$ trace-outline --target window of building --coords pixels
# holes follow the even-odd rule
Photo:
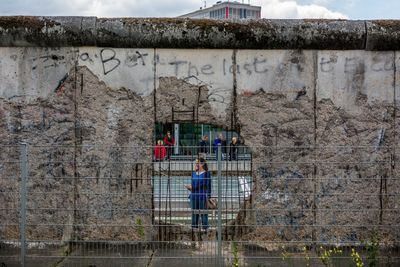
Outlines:
[[[234,18],[237,19],[239,18],[239,9],[234,9]]]

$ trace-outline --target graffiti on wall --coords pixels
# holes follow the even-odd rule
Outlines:
[[[363,73],[368,70],[375,72],[389,71],[393,71],[395,69],[395,65],[394,58],[387,56],[388,57],[382,56],[374,57],[371,63],[367,66],[365,62],[364,58],[358,57],[345,57],[341,65],[339,65],[337,56],[333,56],[328,58],[322,56],[319,63],[320,67],[320,71],[328,73],[332,72],[338,67],[342,69],[344,73]]]
[[[314,81],[311,72],[317,72],[318,82],[325,83],[329,82],[333,76],[338,83],[334,85],[353,91],[361,86],[367,88],[372,81],[378,79],[381,84],[383,80],[391,80],[400,59],[395,52],[344,51],[340,52],[324,51],[313,52],[284,50],[280,51],[254,51],[212,50],[140,49],[96,48],[82,48],[48,49],[34,48],[23,51],[19,50],[5,51],[8,55],[0,59],[0,73],[4,74],[0,95],[9,99],[28,95],[34,98],[39,96],[43,97],[59,88],[59,82],[71,69],[75,63],[81,66],[86,66],[96,75],[111,87],[115,88],[126,87],[140,95],[149,95],[158,85],[158,77],[177,77],[195,85],[206,85],[209,89],[209,100],[218,103],[228,103],[236,78],[238,91],[245,92],[263,91],[268,92],[297,92],[302,88],[311,88]],[[16,76],[23,76],[21,72],[29,69],[32,73],[27,80],[20,81]],[[331,88],[318,88],[318,90],[331,91]],[[321,93],[325,97],[330,97],[328,93]],[[17,85],[20,90],[13,90]],[[372,78],[371,73],[377,75]],[[22,87],[17,84],[22,83]]]
[[[230,58],[222,58],[220,62],[209,62],[200,64],[190,60],[177,58],[171,59],[164,59],[157,53],[153,58],[148,52],[144,52],[140,50],[126,50],[125,55],[121,57],[121,55],[118,56],[116,51],[111,48],[104,48],[99,51],[92,54],[88,52],[84,52],[80,54],[80,60],[84,62],[88,61],[89,63],[101,64],[103,70],[103,74],[107,75],[117,70],[121,67],[135,68],[146,67],[154,65],[162,66],[168,69],[166,71],[176,76],[180,76],[189,77],[202,75],[207,76],[215,75],[220,73],[225,76],[233,73],[235,68]],[[238,74],[243,73],[247,75],[258,74],[262,74],[271,70],[271,66],[270,66],[267,58],[263,56],[257,56],[246,62],[236,65],[236,71]]]
[[[208,62],[204,64],[185,59],[176,58],[172,59],[166,59],[157,54],[153,58],[148,52],[144,52],[140,50],[126,50],[124,58],[118,56],[115,50],[111,48],[103,48],[97,53],[91,55],[87,52],[80,54],[80,60],[94,62],[101,65],[105,76],[124,66],[129,68],[150,66],[155,65],[162,66],[167,69],[166,71],[176,76],[192,77],[217,75],[221,74],[225,76],[231,74],[236,70],[236,74],[243,74],[249,76],[256,74],[264,74],[272,71],[278,73],[288,65],[290,65],[290,70],[296,69],[301,71],[306,63],[298,60],[297,55],[289,59],[285,58],[285,62],[273,62],[265,55],[254,56],[236,64],[236,69],[229,58],[221,58],[219,62]],[[352,73],[366,63],[363,57],[346,57],[339,63],[338,56],[324,57],[319,57],[319,70],[322,72],[332,72],[337,67],[343,69],[344,73]],[[395,65],[393,57],[383,56],[376,55],[365,69],[376,72],[394,70]],[[342,67],[337,65],[342,63]]]

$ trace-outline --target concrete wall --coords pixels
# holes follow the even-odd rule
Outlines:
[[[99,148],[86,151],[83,145],[95,144],[126,147],[152,145],[152,130],[155,122],[171,122],[171,108],[186,109],[196,108],[198,121],[240,131],[253,153],[256,186],[252,196],[254,213],[246,221],[256,226],[244,238],[255,240],[315,240],[337,242],[361,240],[378,231],[386,241],[398,240],[399,234],[395,228],[381,225],[398,225],[399,193],[397,150],[399,122],[397,114],[399,91],[397,66],[400,58],[395,48],[397,43],[396,23],[381,26],[383,22],[307,21],[263,21],[244,24],[182,20],[161,22],[144,20],[141,27],[136,20],[97,20],[92,35],[80,35],[85,29],[82,23],[91,18],[80,18],[81,26],[68,32],[64,22],[59,26],[55,18],[51,27],[48,21],[40,17],[39,29],[44,29],[43,42],[38,46],[37,29],[18,30],[19,24],[0,31],[4,36],[1,45],[23,47],[0,47],[0,136],[3,144],[17,144],[21,139],[36,145],[69,145],[66,149],[53,147],[43,152],[40,147],[35,148],[39,156],[33,167],[33,187],[70,188],[69,201],[42,199],[36,201],[54,201],[67,207],[87,205],[104,209],[113,203],[114,207],[134,206],[139,214],[59,214],[57,220],[68,220],[72,223],[115,222],[122,224],[139,216],[147,222],[151,222],[151,207],[150,165],[123,167],[112,164],[116,161],[151,160],[151,150],[130,150],[105,151]],[[117,177],[114,184],[103,184],[98,180],[62,184],[57,179],[60,175],[110,177]],[[126,198],[109,200],[86,195],[80,189],[88,187],[106,192],[129,192]],[[54,165],[51,161],[61,157],[82,163],[86,166]],[[117,178],[129,176],[137,180],[136,169],[141,168],[141,183],[134,188],[127,181]],[[53,46],[54,27],[59,27],[66,38],[58,40],[61,47]],[[100,234],[87,229],[80,229],[78,235],[89,237]],[[57,233],[70,239],[72,229],[57,229]],[[208,37],[193,44],[188,39],[206,33]],[[161,30],[165,29],[159,40],[145,38]],[[258,26],[245,34],[240,31],[252,26]],[[101,233],[106,239],[115,230]],[[10,170],[2,168],[0,174],[4,177]],[[133,34],[140,29],[143,34],[140,38]],[[288,31],[292,34],[287,37],[279,35]],[[133,49],[132,43],[144,45]],[[314,33],[300,37],[305,31]],[[19,18],[22,26],[26,18]],[[119,32],[111,37],[117,28]]]

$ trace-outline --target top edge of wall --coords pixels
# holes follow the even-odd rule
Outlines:
[[[222,20],[191,19],[175,18],[108,18],[86,17],[51,17],[12,16],[8,17],[0,17],[0,47],[51,47],[88,46],[130,48],[202,48],[225,49],[303,49],[334,50],[374,50],[378,51],[391,50],[399,50],[400,44],[400,20],[385,20],[363,21],[310,19],[294,20],[273,20],[265,19],[237,22]]]

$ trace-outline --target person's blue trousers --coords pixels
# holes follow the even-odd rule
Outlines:
[[[207,229],[209,227],[208,222],[208,214],[200,214],[199,215],[198,210],[205,210],[206,208],[206,202],[207,200],[203,198],[193,198],[192,200],[191,198],[192,218],[192,228],[199,228],[199,218],[201,218],[202,227],[203,229]]]

